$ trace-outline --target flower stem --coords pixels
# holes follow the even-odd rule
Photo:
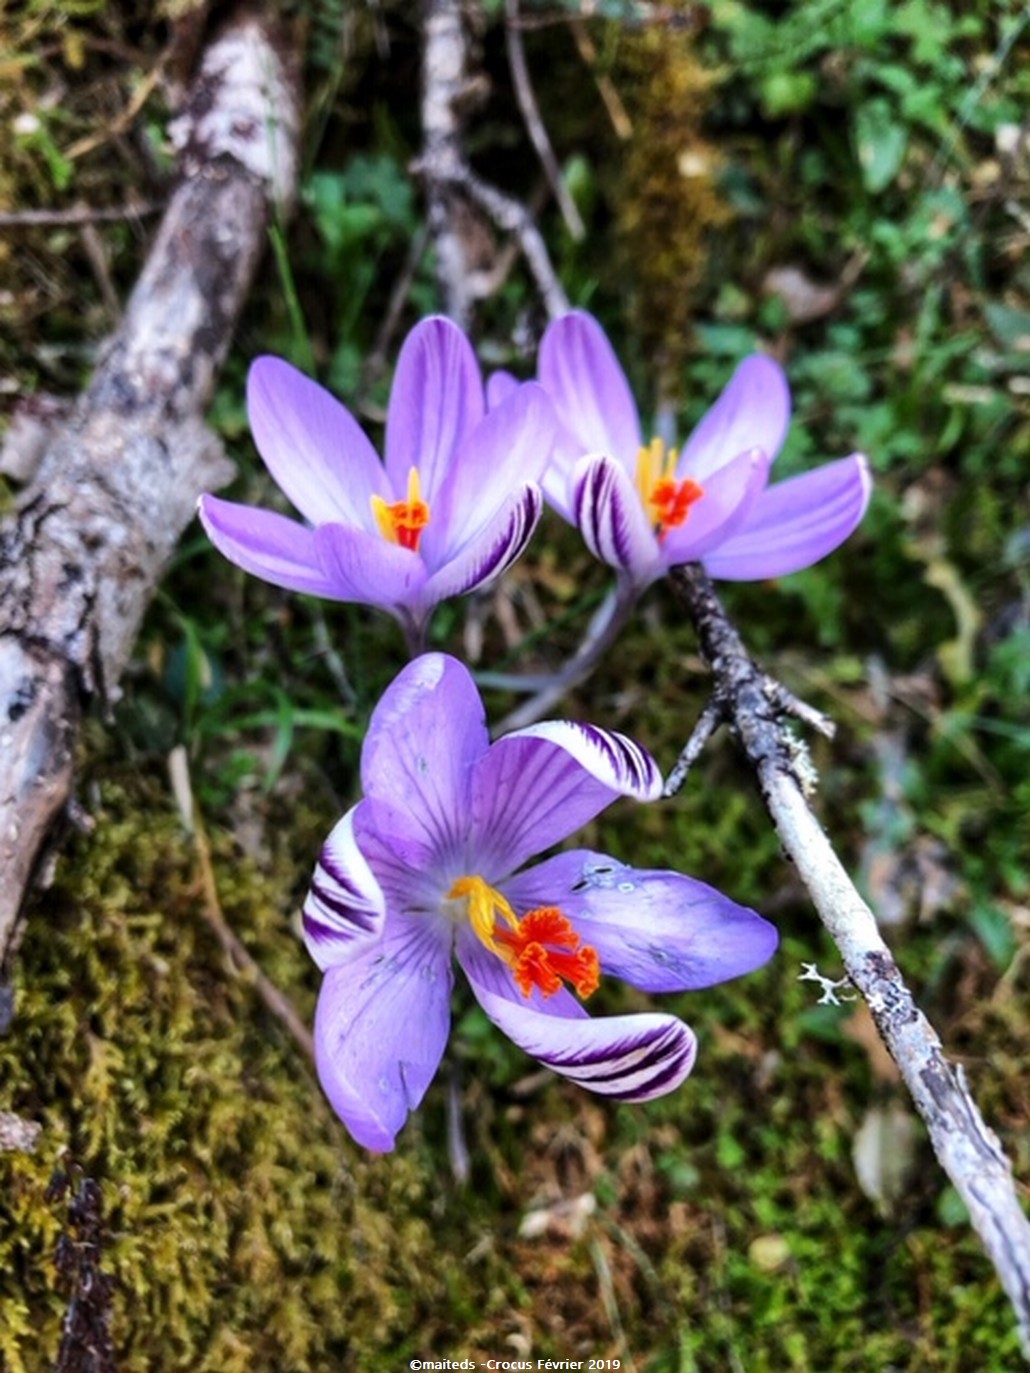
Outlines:
[[[531,697],[504,717],[493,730],[494,737],[531,724],[543,717],[567,692],[587,678],[595,669],[615,641],[635,607],[639,594],[638,588],[628,581],[620,581],[595,613],[577,650],[556,673],[545,679],[538,679],[542,684]]]

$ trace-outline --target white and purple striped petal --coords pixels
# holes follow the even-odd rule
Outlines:
[[[489,881],[500,880],[513,872],[529,858],[555,844],[591,820],[619,795],[644,801],[658,798],[663,783],[657,765],[645,750],[621,734],[574,722],[549,721],[530,726],[499,739],[472,769],[469,851]]]
[[[350,961],[328,969],[320,989],[314,1025],[315,1062],[319,1078],[331,1104],[359,1145],[383,1153],[393,1148],[397,1134],[422,1099],[439,1066],[449,1032],[452,974],[450,941],[433,921],[391,916],[378,943],[362,948]]]
[[[361,802],[343,816],[331,832],[323,846],[302,915],[305,943],[313,959],[322,970],[355,957],[355,953],[381,937],[386,908],[383,891],[355,837],[355,816],[366,803]]]
[[[580,850],[560,854],[516,875],[504,883],[504,894],[518,912],[542,906],[559,906],[583,940],[598,953],[603,976],[613,975],[645,991],[670,993],[707,987],[756,970],[768,961],[778,944],[776,928],[750,909],[739,905],[709,885],[675,872],[638,870],[602,853]]]
[[[810,566],[843,544],[861,521],[870,499],[871,481],[865,456],[856,454],[770,486],[761,493],[741,527],[731,537],[703,555],[704,566],[711,576],[726,580],[752,580],[783,576]]]
[[[626,573],[641,589],[663,574],[666,568],[658,542],[634,483],[621,464],[608,456],[590,455],[577,462],[572,475],[572,516],[588,547],[595,557],[616,569]]]
[[[529,542],[542,514],[543,504],[540,489],[534,485],[525,485],[511,495],[493,517],[464,546],[453,553],[445,564],[427,580],[421,599],[423,604],[428,607],[448,598],[468,592],[484,585],[502,574],[519,558]]]
[[[595,1093],[627,1102],[642,1102],[675,1090],[691,1071],[697,1053],[696,1039],[689,1027],[675,1017],[657,1013],[640,1013],[593,1019],[568,992],[562,991],[546,999],[535,989],[529,999],[522,996],[506,967],[490,954],[468,931],[462,931],[457,942],[457,954],[477,999],[488,1017],[517,1045],[548,1068]]]

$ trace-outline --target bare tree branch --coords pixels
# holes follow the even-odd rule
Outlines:
[[[530,136],[570,235],[578,242],[584,239],[586,230],[574,200],[564,180],[539,111],[529,74],[519,21],[519,0],[506,0],[505,9],[506,23],[505,34],[510,68],[517,100]]]
[[[460,0],[425,0],[422,103],[423,153],[419,167],[426,189],[428,227],[437,257],[437,276],[443,293],[445,313],[465,330],[469,327],[475,295],[472,283],[473,270],[461,221],[468,208],[461,205],[455,186],[464,163],[460,108],[468,93],[467,46]]]
[[[446,313],[463,328],[468,329],[474,303],[492,283],[492,275],[481,273],[469,248],[476,208],[518,243],[551,317],[565,313],[569,307],[544,242],[528,208],[477,176],[467,162],[463,143],[463,116],[477,87],[468,70],[468,46],[461,0],[425,0],[422,112],[423,152],[416,167],[426,187],[428,225],[437,256],[437,269]]]
[[[19,911],[42,852],[71,794],[74,747],[82,710],[95,699],[112,702],[155,583],[195,507],[199,492],[224,484],[232,473],[217,438],[201,419],[262,249],[273,203],[292,199],[297,167],[298,96],[288,66],[267,28],[246,14],[228,26],[208,50],[183,112],[169,131],[180,154],[181,176],[123,320],[69,420],[59,425],[14,515],[0,525],[0,964],[6,965],[15,947]]]
[[[867,1003],[881,1037],[899,1067],[943,1169],[960,1194],[1015,1311],[1024,1351],[1030,1359],[1030,1225],[1017,1197],[1010,1164],[994,1132],[985,1124],[962,1072],[948,1061],[936,1032],[915,1003],[872,912],[858,892],[807,802],[815,778],[805,750],[784,726],[784,715],[798,713],[788,699],[770,688],[770,679],[755,665],[699,564],[673,569],[671,582],[691,617],[714,678],[714,697],[695,736],[701,744],[721,720],[729,723],[756,774],[761,793],[787,856],[795,865],[843,959],[848,976]],[[686,774],[683,756],[677,777],[670,778],[667,795]],[[700,750],[693,741],[687,746],[692,758]]]

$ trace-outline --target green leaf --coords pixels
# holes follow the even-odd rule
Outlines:
[[[811,72],[782,70],[773,73],[763,80],[761,88],[763,110],[768,117],[774,118],[803,111],[810,107],[816,95],[817,85],[815,76]]]
[[[998,970],[1003,972],[1010,964],[1018,948],[1017,940],[1008,915],[1000,907],[985,901],[976,905],[968,918],[970,925]]]
[[[891,184],[902,165],[908,141],[908,132],[895,118],[892,106],[885,99],[873,99],[860,106],[856,112],[854,129],[858,156],[865,188],[872,194],[877,194]]]

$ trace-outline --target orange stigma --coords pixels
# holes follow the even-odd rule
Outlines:
[[[502,956],[512,968],[516,982],[525,997],[529,997],[534,986],[539,987],[546,998],[561,989],[563,981],[570,983],[581,997],[586,998],[597,989],[600,979],[599,959],[594,948],[583,944],[566,917],[556,907],[542,907],[525,913],[514,930],[497,929],[494,936]]]
[[[421,499],[419,471],[413,466],[408,475],[407,500],[388,503],[378,495],[371,496],[371,504],[380,532],[387,541],[417,552],[421,535],[430,520],[429,505]]]
[[[534,987],[539,988],[545,998],[560,990],[564,982],[569,984],[585,999],[597,989],[600,979],[599,959],[595,949],[583,943],[566,917],[555,907],[542,907],[529,911],[520,920],[505,898],[478,876],[458,878],[447,895],[450,900],[464,899],[468,917],[475,933],[486,946],[511,968],[519,990],[528,1000]]]
[[[637,489],[660,541],[670,529],[683,526],[692,506],[704,496],[704,490],[698,483],[689,478],[678,480],[674,477],[677,457],[676,449],[667,450],[661,438],[653,438],[649,446],[641,448],[638,453],[636,476]]]

